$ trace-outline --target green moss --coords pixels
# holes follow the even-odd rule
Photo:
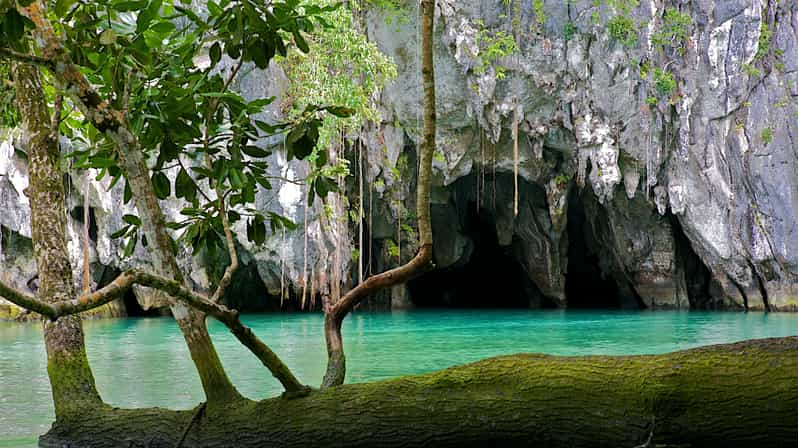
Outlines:
[[[60,351],[51,353],[48,357],[48,374],[53,392],[53,399],[58,419],[83,415],[86,407],[102,403],[96,391],[93,375],[84,349],[76,352],[64,352]]]
[[[12,305],[0,304],[0,320],[13,320],[17,319],[20,315],[22,311],[19,307]]]

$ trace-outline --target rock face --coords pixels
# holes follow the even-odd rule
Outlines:
[[[480,243],[473,233],[473,215],[483,216],[495,229],[497,250],[518,263],[519,289],[531,306],[610,306],[660,308],[798,310],[798,294],[793,294],[798,258],[798,157],[795,122],[798,70],[798,6],[793,2],[747,0],[645,1],[626,9],[630,1],[543,1],[543,15],[532,0],[501,2],[438,0],[436,67],[439,118],[432,213],[437,267],[454,278],[467,271]],[[415,250],[413,223],[416,145],[420,134],[421,98],[416,2],[405,1],[403,20],[387,20],[388,13],[374,9],[364,17],[368,36],[397,64],[400,76],[379,95],[383,119],[364,133],[364,245],[358,246],[358,226],[341,199],[332,198],[327,208],[304,206],[305,187],[291,182],[276,183],[274,190],[258,192],[258,207],[282,213],[300,224],[298,231],[270,236],[263,248],[248,245],[243,228],[237,229],[243,266],[227,302],[248,309],[308,308],[356,282],[358,262],[368,274],[411,258]],[[23,136],[10,135],[0,146],[0,191],[3,274],[16,284],[35,288],[35,269],[30,252],[26,178]],[[121,268],[148,263],[142,249],[123,260],[121,243],[110,238],[131,206],[122,206],[119,186],[109,191],[106,180],[87,184],[94,225],[91,256],[95,283],[103,283]],[[245,96],[281,95],[287,83],[286,74],[275,65],[265,72],[252,71],[237,86]],[[71,176],[70,248],[77,271],[81,267],[81,215],[86,178],[82,173]],[[198,288],[209,288],[220,275],[226,261],[182,254],[182,262]],[[374,307],[405,307],[418,301],[419,284],[386,292],[370,302]],[[308,169],[301,163],[287,163],[275,140],[277,150],[271,159],[274,176],[300,180]],[[500,41],[498,31],[513,36],[518,48],[491,59],[489,50]],[[160,299],[143,290],[135,293],[142,309],[161,306]],[[620,16],[634,24],[629,34],[608,31]],[[183,204],[173,199],[165,204],[166,216],[176,218]],[[608,301],[590,298],[590,283],[613,297]],[[359,196],[358,181],[350,179],[344,184],[351,199]],[[517,145],[517,215],[513,148]],[[357,155],[345,154],[357,174]],[[267,115],[279,114],[279,99]]]

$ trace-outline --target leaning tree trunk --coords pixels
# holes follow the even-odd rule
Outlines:
[[[118,150],[121,164],[134,197],[141,219],[143,232],[153,247],[151,251],[155,272],[184,284],[184,278],[175,258],[172,240],[167,232],[164,216],[150,180],[149,171],[140,149],[135,144],[127,148]],[[184,303],[171,300],[170,308],[182,332],[199,375],[204,391],[209,403],[218,403],[237,400],[242,398],[229,379],[208,333],[205,314],[191,308]]]
[[[346,365],[341,329],[344,318],[364,299],[382,289],[404,283],[422,274],[432,267],[432,251],[433,241],[430,214],[432,163],[436,145],[436,100],[433,49],[434,20],[435,4],[434,0],[421,0],[419,6],[421,10],[421,67],[424,93],[423,104],[423,140],[420,147],[418,184],[417,189],[417,214],[419,233],[419,250],[413,259],[400,267],[375,275],[348,292],[337,303],[325,308],[324,331],[328,355],[327,367],[322,383],[323,388],[344,384]]]
[[[69,427],[56,426],[40,440],[45,447],[69,443],[91,447],[120,446],[172,446],[188,426],[185,447],[307,447],[516,446],[632,448],[638,446],[743,447],[798,447],[798,336],[707,347],[663,355],[564,357],[524,354],[494,358],[433,373],[373,383],[347,385],[313,392],[307,397],[290,400],[280,398],[244,404],[202,415],[188,411],[144,410],[114,410],[100,413]]]
[[[98,130],[103,133],[116,144],[121,164],[131,188],[142,223],[142,230],[148,241],[152,242],[154,248],[151,252],[157,273],[182,282],[183,278],[176,261],[171,241],[166,229],[163,214],[150,182],[148,169],[141,149],[135,137],[128,129],[124,112],[115,109],[96,92],[62,46],[46,16],[45,2],[34,0],[26,6],[17,5],[18,11],[33,22],[35,41],[43,55],[52,65],[52,74],[60,83],[65,92],[69,93],[75,103]],[[208,333],[204,314],[190,308],[183,304],[172,302],[171,310],[182,332],[199,375],[208,403],[221,403],[242,398],[228,378]]]
[[[57,128],[52,130],[52,122],[43,93],[39,69],[28,65],[15,63],[12,70],[16,93],[17,106],[28,141],[28,157],[29,185],[27,192],[31,206],[31,223],[33,247],[39,275],[39,298],[45,302],[55,302],[76,297],[67,246],[65,194],[60,162],[61,156]],[[69,419],[101,403],[86,356],[82,326],[80,317],[76,315],[44,322],[44,332],[48,363],[48,368],[57,420]]]

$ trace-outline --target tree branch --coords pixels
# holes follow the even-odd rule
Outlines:
[[[422,75],[424,92],[424,119],[423,140],[420,150],[420,165],[417,190],[417,210],[420,248],[415,257],[404,265],[369,278],[347,293],[335,304],[325,310],[325,336],[328,354],[328,363],[322,386],[324,388],[342,384],[345,377],[345,360],[341,332],[342,321],[351,310],[367,296],[381,289],[406,282],[416,277],[432,267],[433,252],[432,247],[433,242],[430,215],[430,208],[432,161],[435,148],[436,123],[434,70],[432,46],[433,40],[434,0],[421,0]]]
[[[41,66],[50,69],[54,66],[53,62],[51,59],[30,54],[17,52],[8,48],[0,47],[0,58],[13,60],[33,65]]]
[[[211,298],[211,302],[218,302],[226,289],[232,281],[232,277],[239,267],[239,263],[235,246],[235,241],[230,226],[229,219],[227,214],[223,195],[222,197],[220,189],[217,184],[216,190],[219,205],[218,205],[228,250],[228,254],[230,259],[230,263],[226,269],[224,274]]]
[[[55,310],[50,304],[40,301],[35,297],[27,294],[19,290],[12,286],[0,281],[0,297],[4,298],[9,301],[25,309],[33,311],[46,316],[53,314],[55,314]]]
[[[288,394],[304,394],[310,389],[299,382],[290,370],[275,353],[248,328],[241,323],[238,312],[211,301],[206,297],[184,287],[181,283],[156,275],[136,270],[127,270],[109,284],[93,293],[84,295],[76,299],[62,301],[48,304],[0,282],[0,295],[16,305],[36,312],[54,320],[62,316],[80,313],[99,307],[118,298],[134,285],[147,286],[164,292],[196,309],[214,317],[225,325],[271,372],[279,380]]]

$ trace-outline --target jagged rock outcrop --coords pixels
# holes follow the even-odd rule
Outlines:
[[[453,270],[468,263],[474,245],[466,231],[466,210],[481,207],[493,218],[499,244],[515,259],[535,288],[534,305],[569,306],[568,283],[581,281],[569,274],[569,265],[594,256],[601,275],[615,283],[620,305],[656,308],[702,308],[798,310],[798,295],[793,293],[798,260],[798,181],[795,118],[798,75],[798,7],[795,3],[757,0],[645,1],[627,9],[631,1],[543,1],[544,18],[531,0],[500,2],[439,0],[437,28],[438,152],[434,161],[435,191],[433,210],[437,267]],[[304,297],[334,294],[329,284],[351,285],[358,256],[372,272],[394,265],[414,252],[413,226],[415,158],[421,104],[416,4],[405,0],[403,19],[386,21],[386,12],[373,8],[364,19],[368,37],[396,62],[400,76],[379,95],[383,120],[365,132],[366,245],[356,248],[356,224],[338,225],[319,204],[306,208],[304,186],[276,181],[274,190],[258,192],[257,206],[286,215],[300,225],[298,231],[270,236],[264,247],[252,247],[238,227],[243,266],[240,283],[253,285],[244,307],[279,307],[283,296],[292,304]],[[3,230],[4,272],[20,286],[31,280],[35,268],[19,247],[29,235],[24,159],[6,140],[0,148],[0,224]],[[119,188],[108,191],[103,181],[90,184],[90,201],[97,230],[91,256],[97,273],[148,262],[144,250],[122,260],[120,243],[109,239],[130,209],[122,205]],[[275,65],[265,72],[252,71],[237,86],[244,95],[280,95],[288,80]],[[182,261],[197,287],[208,288],[225,261],[183,254]],[[307,170],[302,163],[286,162],[276,139],[272,167],[274,176],[300,180]],[[513,214],[513,127],[518,127],[519,211]],[[517,48],[490,59],[487,47],[500,44],[498,31],[514,38]],[[70,248],[77,270],[80,265],[80,221],[73,213]],[[569,234],[569,207],[584,208],[585,232]],[[408,303],[408,290],[400,288],[375,299],[377,304]],[[71,204],[81,206],[85,175],[72,175]],[[158,306],[158,298],[136,291],[142,307]],[[608,24],[621,17],[633,26],[610,33]],[[182,205],[176,199],[165,206],[167,216],[176,217]],[[587,253],[571,253],[575,239],[584,239]],[[279,98],[266,115],[279,114]],[[346,183],[349,192],[355,195],[357,182]],[[333,213],[348,214],[341,203]]]

